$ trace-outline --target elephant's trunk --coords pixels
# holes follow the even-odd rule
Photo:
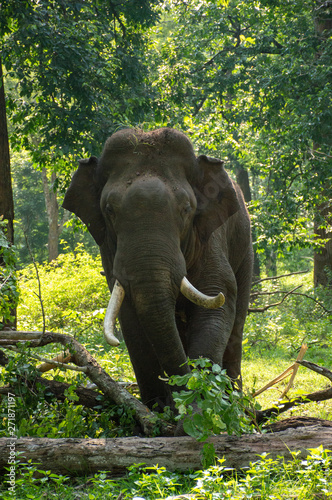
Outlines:
[[[119,313],[125,293],[124,289],[117,279],[112,292],[112,295],[106,312],[104,324],[104,335],[107,342],[111,345],[115,346],[119,344],[118,340],[115,336],[114,330],[116,319]],[[194,303],[203,307],[212,309],[221,307],[224,303],[225,299],[224,295],[220,292],[217,296],[211,297],[204,294],[199,291],[190,283],[186,277],[183,277],[181,284],[180,289],[184,296]]]
[[[187,359],[176,324],[175,315],[175,307],[176,297],[171,293],[164,276],[165,289],[150,282],[151,283],[142,284],[138,287],[132,286],[132,299],[134,302],[137,315],[141,327],[157,357],[161,368],[161,375],[169,375],[177,374],[182,375],[188,372]]]

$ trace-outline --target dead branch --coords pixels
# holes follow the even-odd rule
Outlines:
[[[42,368],[43,369],[39,371],[47,371],[54,368],[57,368],[65,371],[70,370],[82,372],[86,373],[87,370],[85,366],[80,367],[72,365],[67,364],[67,362],[60,362],[55,359],[50,360],[41,356],[34,354],[29,353],[29,357],[33,359],[38,360],[43,362]],[[12,351],[19,353],[19,349],[9,345],[4,345],[3,347]],[[60,355],[56,357],[60,357]]]
[[[19,332],[11,330],[0,331],[0,345],[4,346],[7,345],[14,345],[18,342],[24,342],[39,341],[43,335],[42,332]],[[38,343],[32,344],[33,347],[37,347]]]
[[[46,379],[40,376],[36,376],[36,378],[32,380],[27,380],[22,378],[22,383],[28,386],[29,390],[35,391],[38,384],[39,384],[48,389],[59,401],[64,401],[68,399],[65,395],[65,391],[69,389],[70,385],[69,383]],[[103,404],[103,400],[101,398],[101,394],[91,389],[80,386],[75,388],[74,393],[78,396],[78,400],[72,402],[75,404],[84,406],[92,409]],[[9,386],[0,387],[0,395],[6,395],[9,393],[19,395],[19,391],[13,387]]]
[[[300,351],[294,364],[293,373],[292,373],[289,381],[286,388],[281,395],[281,399],[285,397],[288,392],[293,386],[294,380],[298,371],[299,366],[299,362],[301,362],[308,348],[307,344],[302,344]]]
[[[259,395],[274,385],[278,384],[280,382],[285,378],[292,372],[290,380],[285,391],[283,392],[282,397],[285,396],[288,391],[292,386],[293,382],[298,370],[299,363],[303,358],[308,348],[306,344],[303,344],[298,355],[296,362],[289,367],[282,373],[253,394],[253,398]]]
[[[332,371],[331,371],[324,367],[322,367],[314,363],[306,361],[302,360],[304,361],[298,361],[299,364],[311,370],[316,372],[332,381]]]
[[[275,291],[269,292],[265,291],[259,292],[261,291],[255,291],[251,293],[251,301],[255,300],[258,296],[283,294],[287,294],[290,292],[281,290],[277,290]],[[332,313],[332,310],[327,309],[322,303],[313,297],[307,294],[298,292],[292,292],[292,295],[305,297],[313,301],[320,307],[324,310],[324,312],[328,314]],[[260,312],[262,311],[257,311],[250,308],[247,310],[250,312]]]
[[[67,349],[66,351],[61,353],[51,360],[45,360],[42,364],[37,367],[37,370],[43,373],[44,373],[53,369],[57,367],[57,363],[66,364],[71,360],[71,355]]]
[[[113,403],[127,407],[133,411],[134,417],[142,429],[144,435],[149,436],[153,435],[157,424],[161,431],[162,435],[166,436],[173,435],[174,431],[173,426],[161,420],[135,397],[123,388],[103,370],[97,362],[83,346],[75,339],[72,336],[53,332],[3,332],[6,344],[11,343],[15,345],[20,342],[20,338],[30,338],[29,347],[41,347],[53,343],[58,343],[64,346],[71,353],[73,362],[80,367],[86,367],[85,375],[97,386],[107,399]],[[0,340],[3,336],[1,332]],[[1,341],[0,345],[4,345]]]
[[[277,416],[282,413],[296,406],[313,402],[319,402],[328,400],[332,398],[332,386],[327,389],[323,390],[312,393],[298,397],[289,401],[278,402],[276,405],[268,409],[262,410],[257,410],[255,413],[256,420],[259,424],[266,421],[273,416]]]
[[[281,305],[289,295],[293,294],[296,290],[300,288],[303,285],[299,285],[292,290],[285,292],[285,294],[283,298],[278,302],[271,304],[269,304],[261,308],[253,308],[249,307],[248,309],[248,313],[263,312],[273,307],[275,307]]]
[[[267,420],[272,416],[276,416],[295,406],[312,402],[318,402],[332,399],[332,386],[324,390],[319,391],[298,397],[288,401],[280,401],[271,408],[257,411],[255,413],[256,422],[261,423]],[[283,392],[282,397],[284,397],[290,388],[290,384],[294,379],[299,365],[304,366],[332,380],[332,372],[325,368],[310,362],[304,361],[303,358],[307,349],[307,345],[303,344],[295,363],[285,370],[284,372],[267,384],[261,389],[253,394],[253,397],[255,397],[274,385],[278,383],[289,375],[293,370],[293,374],[286,390]]]
[[[252,283],[252,286],[254,286],[264,281],[268,281],[280,279],[281,278],[299,274],[305,274],[309,272],[308,268],[307,270],[299,271],[291,273],[281,275],[277,276],[270,277],[264,278],[257,280]]]

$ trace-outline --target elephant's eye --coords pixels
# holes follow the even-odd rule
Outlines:
[[[182,213],[183,215],[187,215],[191,213],[192,212],[192,208],[189,202],[182,208]]]
[[[113,206],[111,204],[107,203],[106,206],[106,210],[107,214],[113,217],[115,214],[115,212]]]

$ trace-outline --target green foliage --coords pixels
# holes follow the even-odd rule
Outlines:
[[[187,131],[199,151],[229,160],[226,165],[237,176],[240,168],[249,171],[252,199],[250,207],[255,234],[255,245],[262,261],[268,260],[272,252],[278,256],[298,248],[314,248],[325,243],[313,237],[313,218],[327,228],[330,218],[319,216],[322,205],[331,199],[331,62],[332,47],[330,34],[321,28],[330,15],[328,3],[314,0],[279,2],[272,0],[227,1],[194,0],[188,5],[183,2],[147,0],[138,3],[125,1],[109,3],[71,1],[54,3],[45,0],[22,3],[20,8],[13,2],[5,2],[0,12],[0,27],[6,82],[10,79],[13,85],[6,89],[8,113],[12,123],[12,147],[29,150],[34,167],[46,166],[58,172],[57,188],[64,192],[77,157],[100,153],[104,139],[120,127],[141,125],[146,128],[168,125]],[[43,237],[43,225],[37,221],[38,229]]]
[[[270,459],[268,452],[261,455],[257,461],[250,464],[248,469],[238,474],[223,465],[224,459],[219,460],[219,464],[200,473],[196,485],[192,491],[200,495],[204,495],[204,499],[210,500],[217,498],[234,499],[255,498],[258,493],[260,499],[283,498],[291,498],[296,494],[296,498],[311,499],[316,496],[330,493],[332,484],[332,475],[325,470],[331,462],[331,453],[321,447],[312,449],[306,460],[302,460],[298,457],[298,453],[293,453],[291,461],[285,462],[282,458]]]
[[[102,267],[100,257],[93,257],[84,251],[81,244],[76,249],[75,253],[61,254],[56,261],[39,267],[38,271],[41,284],[41,297],[39,297],[38,282],[34,266],[28,266],[19,273],[19,278],[22,291],[22,300],[18,308],[19,326],[22,330],[34,330],[43,328],[43,319],[40,304],[41,299],[45,313],[46,327],[52,330],[60,330],[70,333],[78,333],[87,330],[94,335],[95,341],[100,342],[102,338],[102,327],[104,315],[110,296],[105,277],[101,275]]]
[[[15,396],[15,420],[17,437],[29,436],[55,438],[78,437],[110,437],[132,435],[133,428],[136,423],[131,412],[120,406],[113,406],[103,402],[103,397],[100,393],[100,401],[95,408],[88,408],[78,404],[78,397],[75,391],[77,387],[85,383],[84,377],[80,374],[71,378],[69,387],[65,391],[66,399],[60,403],[48,388],[41,384],[33,382],[39,373],[31,363],[29,356],[29,349],[22,348],[20,355],[12,355],[6,369],[1,370],[0,379],[1,385],[9,385]],[[7,425],[7,397],[3,396],[0,405],[3,421],[3,427],[0,431],[0,437],[8,436]],[[58,382],[65,382],[66,378],[59,373],[55,378]]]
[[[191,372],[183,376],[171,376],[168,382],[171,386],[186,386],[186,389],[173,393],[174,401],[179,414],[177,420],[183,420],[183,427],[186,433],[200,441],[205,441],[209,436],[223,432],[239,435],[252,429],[250,421],[245,412],[245,406],[249,407],[249,400],[233,388],[230,378],[226,375],[226,371],[216,364],[212,364],[208,359],[201,358],[197,360],[190,360],[189,364],[192,368]]]
[[[13,320],[13,311],[17,305],[19,297],[16,274],[16,256],[15,249],[8,241],[5,234],[6,221],[0,219],[0,330],[2,329],[2,325]]]
[[[237,174],[239,166],[249,171],[252,194],[251,213],[256,236],[256,247],[264,259],[272,249],[281,253],[303,246],[311,247],[319,242],[313,242],[312,222],[322,203],[331,199],[331,136],[332,110],[330,97],[332,48],[330,32],[319,32],[325,16],[330,17],[329,4],[310,0],[278,3],[273,0],[213,2],[206,0],[195,0],[188,5],[182,2],[165,2],[167,13],[163,19],[164,23],[161,27],[156,83],[161,95],[156,113],[156,121],[179,127],[188,133],[200,151],[229,160],[226,166]]]
[[[39,166],[50,165],[68,175],[73,156],[96,147],[100,148],[106,137],[120,125],[136,119],[147,109],[146,80],[146,63],[143,50],[145,46],[144,31],[155,19],[154,0],[145,0],[137,6],[135,2],[122,1],[117,3],[68,1],[54,3],[47,0],[37,1],[33,0],[18,5],[14,2],[7,2],[1,7],[0,22],[0,36],[2,40],[2,53],[3,63],[8,73],[17,79],[18,98],[8,95],[7,103],[9,115],[13,120],[12,145],[31,151],[34,164]]]

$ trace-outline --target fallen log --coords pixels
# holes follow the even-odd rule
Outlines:
[[[19,452],[18,456],[20,463],[25,463],[30,460],[34,463],[38,463],[38,469],[50,470],[54,473],[73,476],[78,475],[92,474],[102,471],[108,471],[111,476],[119,476],[125,474],[128,466],[135,464],[143,463],[147,466],[159,465],[173,471],[182,471],[202,469],[201,455],[203,444],[190,437],[162,438],[140,438],[136,437],[105,439],[78,439],[74,438],[60,439],[36,438],[0,438],[0,471],[3,472],[8,463],[9,454],[11,449]],[[327,449],[332,449],[332,423],[322,420],[314,421],[313,425],[306,426],[302,418],[298,427],[271,433],[246,435],[240,437],[224,435],[209,438],[215,448],[217,457],[225,457],[225,465],[238,470],[249,466],[250,462],[258,461],[259,455],[267,452],[270,458],[281,456],[288,460],[292,458],[291,451],[299,451],[301,457],[307,457],[307,450],[322,445]]]

